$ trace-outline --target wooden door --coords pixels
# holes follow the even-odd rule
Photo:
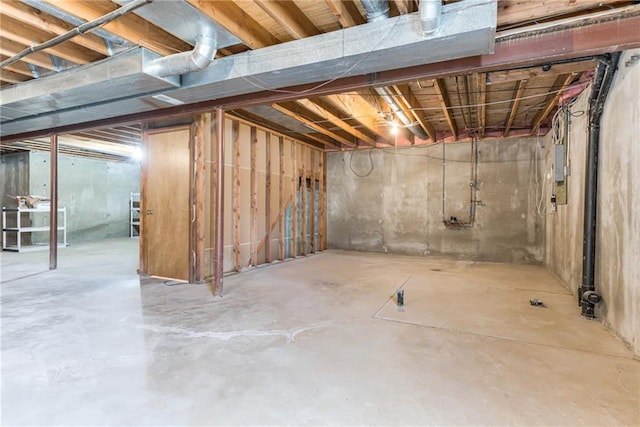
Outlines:
[[[141,237],[142,249],[141,270],[148,275],[179,280],[190,281],[190,127],[176,128],[150,131],[145,134],[146,160],[143,172],[142,205],[141,213],[142,229]]]

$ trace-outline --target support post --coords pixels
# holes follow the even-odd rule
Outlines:
[[[223,109],[219,108],[216,111],[216,166],[217,172],[216,177],[214,198],[215,214],[215,226],[214,231],[215,235],[214,242],[214,254],[215,258],[214,263],[215,268],[214,273],[214,296],[223,296],[223,261],[224,239],[224,140],[224,126],[225,114]]]
[[[58,134],[53,134],[50,138],[50,218],[49,241],[49,269],[52,270],[57,269],[58,230],[58,154],[59,150],[58,143]]]

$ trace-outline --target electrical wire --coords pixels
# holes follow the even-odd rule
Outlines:
[[[355,171],[353,167],[353,160],[355,153],[359,151],[360,150],[352,150],[350,154],[349,166],[350,166],[351,171],[356,177],[363,178],[368,177],[374,170],[374,165],[372,157],[372,153],[373,149],[372,147],[368,152],[368,156],[370,164],[370,170],[364,174],[360,174]]]

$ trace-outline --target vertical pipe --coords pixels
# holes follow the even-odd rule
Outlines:
[[[214,284],[215,296],[223,296],[223,277],[224,221],[224,124],[225,114],[223,109],[219,108],[216,111],[216,165],[217,169],[214,198],[215,212],[215,219],[214,254],[215,258],[214,263],[215,267],[214,274]]]
[[[49,269],[52,270],[57,269],[57,259],[58,223],[58,140],[58,134],[52,134],[50,140],[50,219],[49,242]]]
[[[617,68],[620,52],[615,52],[609,57],[599,63],[591,94],[589,113],[589,131],[586,172],[584,218],[583,257],[583,279],[578,294],[578,300],[583,317],[595,318],[595,304],[600,301],[600,296],[596,293],[595,280],[595,271],[597,228],[598,168],[600,138],[600,123],[605,103]]]

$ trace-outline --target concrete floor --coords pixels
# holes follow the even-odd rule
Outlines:
[[[93,425],[316,424],[599,425],[640,425],[640,362],[598,323],[581,319],[573,297],[542,267],[332,251],[227,277],[224,298],[212,300],[205,286],[180,285],[136,277],[137,240],[118,239],[60,249],[59,270],[48,272],[46,253],[2,254],[2,425]],[[401,285],[405,288],[406,311],[400,312],[390,298]],[[530,298],[543,299],[546,309],[529,305]]]

